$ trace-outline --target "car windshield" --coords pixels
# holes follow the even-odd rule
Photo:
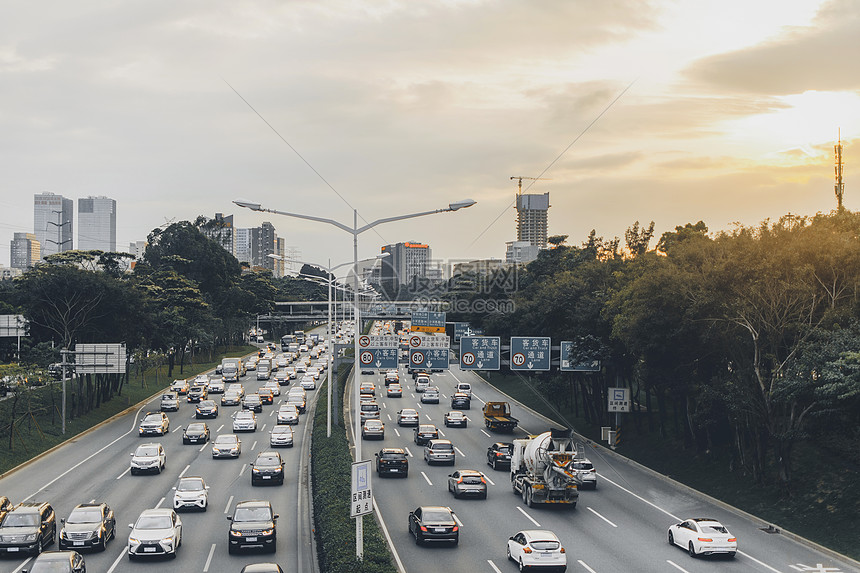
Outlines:
[[[405,457],[405,453],[383,453],[382,456],[383,459],[397,460],[402,459]]]
[[[204,483],[202,479],[194,478],[186,478],[181,480],[177,488],[177,491],[199,491],[205,489]]]
[[[271,518],[271,514],[268,508],[264,507],[241,507],[236,509],[233,518],[234,523],[235,522],[269,521]]]
[[[168,529],[173,525],[169,515],[146,515],[140,517],[135,525],[135,529],[145,530]]]
[[[589,470],[593,469],[593,465],[589,462],[579,461],[572,462],[573,469],[580,470]]]
[[[453,445],[449,443],[435,443],[433,444],[432,445],[432,449],[437,450],[453,450]]]
[[[401,411],[401,413],[402,416],[416,416],[417,414],[418,413],[414,410],[405,410]]]
[[[558,549],[560,545],[558,541],[548,540],[535,540],[530,543],[531,547],[537,550],[545,551]]]
[[[76,508],[71,513],[66,521],[66,522],[71,524],[94,523],[101,521],[101,511],[97,508]]]
[[[432,433],[436,432],[436,428],[434,426],[428,425],[421,425],[419,428],[419,432],[422,433]]]
[[[67,573],[70,569],[70,560],[67,554],[53,556],[43,555],[34,562],[32,568],[28,570],[32,573]]]
[[[453,418],[457,418],[464,417],[464,414],[461,412],[449,412],[449,417]]]
[[[140,446],[136,452],[136,456],[141,457],[152,457],[158,455],[158,448],[154,446]]]
[[[380,407],[376,404],[366,403],[361,405],[361,410],[364,411],[377,411]]]
[[[144,419],[145,422],[159,422],[159,424],[162,420],[162,416],[159,414],[148,414]]]
[[[442,510],[424,510],[422,518],[424,522],[443,523],[450,523],[452,520],[452,516],[448,511]]]
[[[714,524],[716,525],[701,525],[703,533],[715,532],[723,534],[727,534],[728,530],[724,526]]]
[[[275,466],[279,466],[280,462],[277,457],[273,456],[259,456],[256,461],[254,465],[268,467]]]
[[[190,424],[187,428],[187,433],[202,433],[204,430],[205,426],[202,424]]]
[[[249,413],[239,413],[235,416],[237,420],[249,420],[253,419],[253,416]]]
[[[272,431],[273,434],[287,434],[292,433],[291,427],[287,426],[276,426]]]
[[[176,399],[176,395],[174,394],[166,394],[162,396],[163,401],[164,400],[174,400]]]
[[[231,436],[220,436],[216,439],[215,444],[222,445],[233,445],[237,443],[237,439]]]
[[[2,523],[0,526],[5,527],[38,527],[40,520],[38,513],[20,513],[10,512],[5,517]]]
[[[210,400],[205,400],[200,403],[200,407],[213,407],[215,406],[215,402]]]

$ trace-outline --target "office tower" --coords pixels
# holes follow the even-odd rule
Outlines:
[[[229,215],[225,217],[222,213],[215,213],[215,218],[207,221],[200,229],[202,233],[219,244],[223,248],[232,255],[236,256],[236,230],[233,225],[233,216]]]
[[[25,233],[15,232],[11,242],[10,251],[11,255],[10,268],[27,269],[33,267],[39,260],[41,256],[41,248],[35,234],[31,233]]]
[[[143,256],[144,256],[147,244],[146,240],[138,240],[140,241],[130,242],[128,252],[134,256],[136,260],[142,260]]]
[[[252,229],[248,228],[237,228],[235,231],[235,251],[234,255],[240,263],[246,263],[251,265],[252,257],[252,249],[251,245],[252,241]]]
[[[415,242],[404,242],[382,247],[382,253],[388,252],[389,256],[381,259],[380,276],[382,285],[389,287],[395,287],[408,284],[416,278],[426,278],[431,257],[431,250],[429,245]]]
[[[34,233],[40,245],[42,258],[52,254],[73,249],[73,200],[49,192],[34,195]]]
[[[526,241],[539,249],[545,249],[547,242],[547,217],[549,206],[549,192],[540,195],[536,194],[521,194],[517,196],[516,206],[517,212],[517,241]]]
[[[104,196],[90,197],[78,199],[78,250],[99,250],[107,252],[116,252],[116,201]]]

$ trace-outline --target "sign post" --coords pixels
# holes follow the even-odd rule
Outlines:
[[[460,339],[460,366],[461,370],[500,370],[501,352],[500,337],[480,336],[469,336],[463,335]]]
[[[630,412],[630,388],[608,388],[608,412],[615,412],[615,424],[616,428],[610,446],[614,450],[616,446],[620,443],[621,430],[620,425],[620,412]]]
[[[352,464],[352,479],[350,511],[350,516],[356,519],[356,556],[359,560],[363,560],[363,516],[372,513],[373,509],[373,499],[371,479],[371,461],[359,461]]]

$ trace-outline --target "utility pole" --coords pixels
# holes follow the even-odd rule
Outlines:
[[[835,162],[835,193],[837,200],[837,209],[840,213],[843,208],[843,196],[844,192],[843,169],[841,135],[841,127],[838,133],[838,143],[834,146]]]

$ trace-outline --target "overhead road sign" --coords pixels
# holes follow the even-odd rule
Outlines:
[[[551,360],[551,337],[511,337],[510,341],[510,369],[517,371],[546,371],[550,370]]]
[[[462,337],[469,334],[469,322],[453,322],[453,337],[455,343],[460,341]]]
[[[442,312],[428,311],[412,311],[410,330],[414,332],[441,333],[445,333],[445,325],[446,313]]]
[[[373,509],[373,499],[371,477],[371,461],[360,461],[352,463],[350,517],[354,518],[372,513]]]
[[[413,334],[408,337],[408,343],[410,348],[443,348],[447,349],[450,348],[450,338],[447,336],[425,336],[417,334]]]
[[[399,337],[392,335],[360,335],[358,340],[359,348],[383,349],[387,348],[398,349]]]
[[[573,342],[569,341],[560,341],[560,358],[559,363],[561,371],[598,372],[600,371],[600,360],[595,360],[575,363],[571,361],[569,357]]]
[[[76,374],[107,373],[126,373],[126,346],[122,343],[117,344],[76,344],[75,348]]]
[[[409,353],[409,364],[411,368],[436,370],[441,369],[446,371],[449,367],[449,348],[410,348]]]
[[[359,350],[359,360],[362,368],[389,369],[397,368],[398,358],[398,349],[394,348],[365,348]]]
[[[460,366],[461,370],[499,370],[501,361],[500,357],[501,353],[500,337],[478,336],[463,336],[460,340]]]

